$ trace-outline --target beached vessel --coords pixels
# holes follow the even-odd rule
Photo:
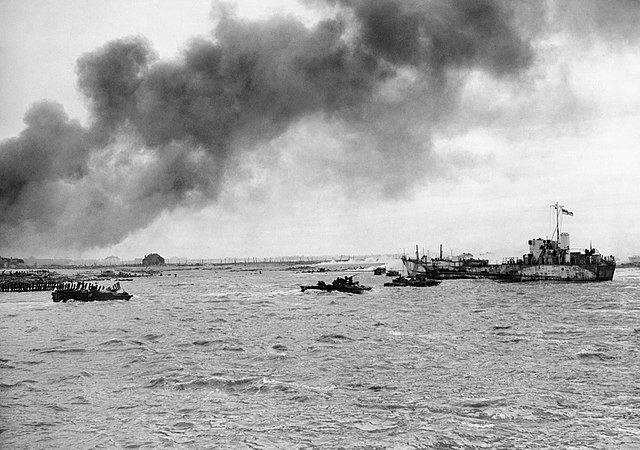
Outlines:
[[[560,231],[560,215],[573,216],[573,213],[557,203],[551,206],[555,213],[555,228],[551,239],[533,239],[528,241],[530,252],[521,257],[505,258],[501,264],[489,264],[486,260],[466,259],[462,258],[444,265],[443,260],[433,260],[426,257],[412,259],[403,257],[402,261],[410,275],[420,275],[435,279],[442,278],[491,278],[509,281],[535,281],[539,280],[556,281],[607,281],[613,278],[616,265],[615,256],[604,256],[594,248],[589,248],[582,251],[571,251],[569,234]]]
[[[409,275],[413,277],[426,277],[432,279],[460,279],[477,278],[474,272],[480,268],[485,268],[489,266],[489,260],[474,258],[472,254],[468,253],[464,253],[456,256],[443,256],[441,244],[439,257],[431,258],[426,255],[420,257],[418,251],[418,246],[416,246],[416,257],[412,259],[402,256],[402,261]]]

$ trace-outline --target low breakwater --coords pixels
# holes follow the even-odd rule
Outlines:
[[[4,281],[0,283],[0,292],[20,292],[43,291],[51,291],[55,289],[72,289],[79,283],[67,282],[43,281]]]
[[[4,272],[0,276],[0,292],[20,292],[43,291],[51,291],[55,289],[66,289],[79,284],[79,282],[66,276],[62,276],[53,272],[30,272],[26,271]]]

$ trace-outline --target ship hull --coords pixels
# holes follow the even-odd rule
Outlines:
[[[435,279],[439,280],[448,279],[461,279],[478,278],[475,274],[468,272],[464,267],[448,267],[440,268],[428,267],[422,262],[409,259],[404,259],[403,262],[408,274],[412,277]]]
[[[455,279],[486,278],[510,281],[574,281],[583,282],[612,280],[615,270],[615,264],[610,263],[588,264],[540,264],[536,265],[528,264],[496,264],[479,267],[461,267],[449,269],[436,269],[420,261],[404,259],[405,268],[410,276],[421,276],[433,279]]]
[[[534,265],[512,264],[504,264],[499,265],[493,278],[510,281],[576,281],[580,282],[601,281],[608,281],[612,280],[615,270],[615,265],[605,264],[565,265]]]

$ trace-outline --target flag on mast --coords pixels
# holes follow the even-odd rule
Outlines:
[[[561,209],[562,214],[568,215],[569,216],[573,216],[573,212],[571,212],[567,210],[564,208]]]

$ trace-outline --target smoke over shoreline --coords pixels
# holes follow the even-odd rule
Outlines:
[[[215,202],[242,152],[256,151],[309,115],[321,116],[367,136],[367,149],[345,144],[345,161],[357,159],[359,154],[376,161],[389,157],[394,162],[359,176],[379,177],[382,169],[400,177],[429,153],[430,132],[454,107],[466,73],[479,70],[496,79],[516,79],[536,61],[530,32],[520,27],[523,19],[507,1],[330,0],[308,4],[326,3],[336,8],[338,14],[309,28],[292,17],[276,17],[260,22],[248,22],[223,13],[211,37],[192,40],[177,61],[159,60],[150,43],[141,37],[127,37],[110,42],[77,60],[78,88],[87,101],[91,121],[86,127],[68,117],[62,105],[44,101],[34,104],[25,115],[25,129],[16,137],[0,142],[0,248],[44,249],[67,248],[79,250],[116,244],[132,232],[146,227],[162,213],[180,207],[200,207]],[[400,182],[388,191],[397,196],[408,187]],[[417,135],[411,131],[415,126],[424,131]]]

